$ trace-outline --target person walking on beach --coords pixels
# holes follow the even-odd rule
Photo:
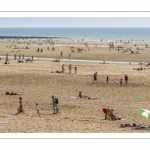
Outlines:
[[[54,113],[52,114],[55,114],[55,109],[56,105],[54,96],[52,94],[51,99],[52,97],[52,102],[53,103],[49,104],[53,106]]]
[[[18,113],[17,114],[21,113],[25,114],[22,103],[22,97],[19,97],[19,101],[20,100],[19,102],[20,104],[18,109]]]
[[[72,65],[70,63],[69,68],[69,74],[70,74],[72,69]]]
[[[38,103],[35,103],[36,107],[36,110],[39,117],[40,117],[41,113],[40,115],[40,109]]]
[[[68,57],[69,55],[69,60],[71,57],[71,53],[69,53]]]
[[[32,54],[31,60],[33,61],[33,56]]]
[[[93,83],[96,82],[97,84],[97,72],[96,72],[93,77],[94,78]]]
[[[77,66],[74,67],[75,73],[76,75],[77,72]]]
[[[60,57],[60,58],[63,57],[63,52],[61,50]]]
[[[21,59],[21,53],[19,56],[19,59]]]
[[[107,85],[109,82],[109,78],[107,74],[106,81]]]
[[[64,68],[64,63],[62,66],[62,72],[63,74],[65,69]]]
[[[122,79],[120,79],[120,85],[122,85]]]
[[[14,54],[14,60],[16,60],[17,56],[18,55]]]
[[[128,81],[128,77],[125,73],[125,82],[127,86]]]

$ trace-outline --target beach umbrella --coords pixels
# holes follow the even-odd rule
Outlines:
[[[136,50],[140,50],[140,47],[137,47]]]
[[[150,111],[146,109],[140,109],[139,108],[138,113],[148,118],[150,118]]]
[[[134,47],[132,46],[128,47],[131,49]]]

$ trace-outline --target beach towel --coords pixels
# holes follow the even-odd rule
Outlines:
[[[81,99],[77,96],[68,96],[68,98],[77,99]]]

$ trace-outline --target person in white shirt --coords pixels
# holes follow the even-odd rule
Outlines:
[[[35,103],[36,107],[36,110],[39,117],[40,117],[41,113],[40,115],[40,109],[38,103]]]
[[[72,65],[70,63],[69,68],[69,74],[70,74],[72,69]]]

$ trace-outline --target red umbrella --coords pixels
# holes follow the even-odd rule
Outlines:
[[[74,48],[74,46],[71,46],[71,48]]]

